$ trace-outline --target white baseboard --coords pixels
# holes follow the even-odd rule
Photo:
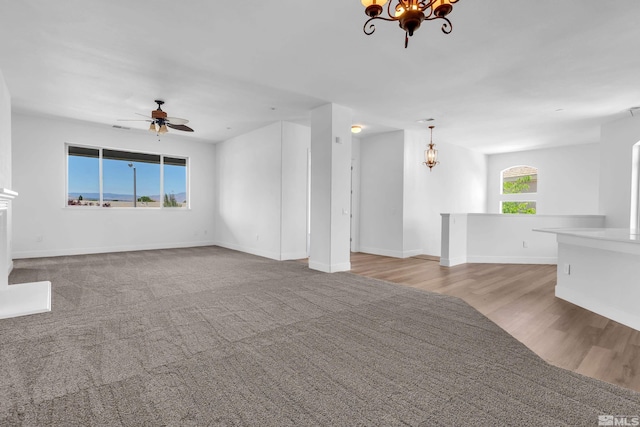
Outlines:
[[[377,248],[361,246],[359,252],[370,254],[392,257],[397,258],[407,258],[419,255],[421,255],[423,251],[419,249],[404,251],[399,251]]]
[[[608,305],[603,303],[601,299],[590,298],[579,292],[555,285],[555,296],[559,298],[581,307],[639,331],[640,331],[640,314],[636,313],[630,313]]]
[[[8,274],[11,274],[12,270],[13,270],[14,266],[13,260],[12,259],[9,263],[8,268]]]
[[[465,257],[459,257],[457,258],[441,258],[440,260],[440,264],[441,266],[450,267],[467,263],[467,258]]]
[[[505,264],[557,264],[557,257],[517,257],[495,256],[486,256],[468,255],[466,263],[482,263]]]
[[[296,260],[309,258],[306,252],[304,251],[299,251],[301,252],[294,252],[282,253],[280,257],[280,260]]]
[[[13,251],[13,259],[39,258],[44,257],[67,256],[90,254],[134,251],[145,250],[167,249],[206,246],[211,246],[216,244],[212,241],[202,241],[198,242],[190,242],[166,243],[118,246],[82,248],[71,248],[33,251]]]
[[[403,254],[402,258],[407,258],[416,256],[421,255],[423,255],[423,253],[422,249],[415,249],[413,250],[406,250],[402,252]]]
[[[253,248],[240,245],[232,243],[220,242],[218,241],[212,244],[214,244],[221,247],[255,255],[275,260],[280,260],[280,254],[277,252],[268,251],[257,248]],[[306,258],[306,254],[302,257],[302,258]]]
[[[315,270],[327,273],[331,273],[347,271],[351,270],[351,262],[336,264],[331,265],[318,262],[310,259],[309,262],[309,268]]]

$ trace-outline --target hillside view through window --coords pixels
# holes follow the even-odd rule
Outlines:
[[[68,146],[67,206],[89,206],[109,208],[127,207],[132,208],[188,208],[187,187],[187,159],[160,155],[90,147]]]

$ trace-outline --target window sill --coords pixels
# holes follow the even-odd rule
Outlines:
[[[141,211],[168,211],[172,212],[179,211],[189,211],[193,210],[190,207],[186,208],[173,208],[151,207],[112,207],[90,206],[64,206],[63,209],[73,211],[98,211],[96,210],[105,211],[128,211],[132,210]]]

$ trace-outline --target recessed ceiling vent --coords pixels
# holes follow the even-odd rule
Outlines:
[[[118,125],[113,125],[112,127],[117,129],[130,130],[130,128],[128,127],[126,127]]]

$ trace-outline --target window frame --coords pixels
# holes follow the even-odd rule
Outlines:
[[[498,212],[503,215],[538,215],[539,207],[540,202],[538,197],[539,193],[538,188],[540,168],[530,165],[519,164],[506,167],[499,172],[499,189]],[[535,169],[536,181],[536,192],[518,193],[504,193],[504,173],[507,171],[516,168],[528,168]],[[503,202],[531,203],[535,203],[535,208],[536,212],[532,214],[522,213],[503,213]]]
[[[152,152],[93,145],[81,144],[66,142],[64,148],[65,163],[64,198],[64,206],[66,209],[101,210],[105,209],[103,197],[104,193],[103,158],[103,150],[119,151],[144,155],[160,156],[160,162],[159,186],[160,196],[159,207],[148,207],[140,208],[131,206],[121,207],[109,207],[110,210],[138,210],[142,211],[155,210],[178,211],[187,211],[191,210],[190,179],[191,174],[190,170],[191,164],[190,156],[171,154],[165,154],[157,152]],[[99,190],[99,201],[97,206],[71,206],[68,204],[69,198],[69,147],[74,147],[98,150]],[[186,206],[178,208],[174,207],[165,207],[163,202],[164,198],[164,161],[165,157],[173,159],[184,159],[185,163],[185,180]]]
[[[536,215],[537,213],[538,208],[538,204],[537,200],[500,200],[499,205],[499,210],[500,214],[505,215]],[[537,211],[534,213],[523,213],[519,212],[511,213],[505,213],[503,210],[503,204],[505,203],[524,203],[529,204],[533,203],[535,205],[534,209]]]

